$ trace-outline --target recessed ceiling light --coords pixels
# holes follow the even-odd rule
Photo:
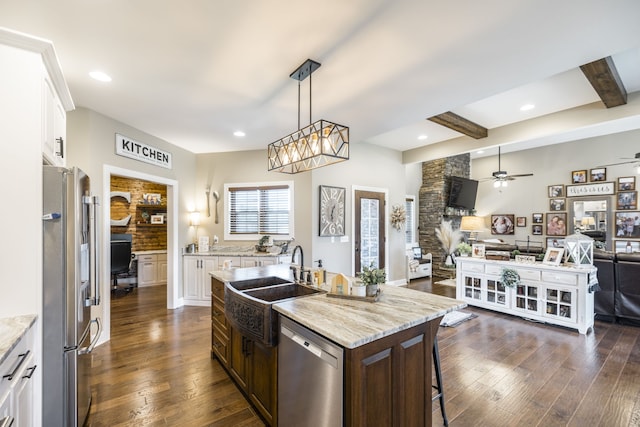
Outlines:
[[[475,153],[479,154],[483,154],[484,152],[484,150],[479,150]]]
[[[531,110],[535,108],[535,105],[533,104],[526,104],[520,107],[520,111],[527,111]]]
[[[241,131],[235,131],[233,134],[234,136],[239,137],[244,137],[246,135],[245,132]]]
[[[426,135],[422,134],[424,135],[419,135],[417,139],[420,140],[426,140],[428,137],[428,135]]]
[[[110,76],[105,73],[101,71],[93,71],[88,74],[94,79],[103,82],[109,82],[113,79]]]

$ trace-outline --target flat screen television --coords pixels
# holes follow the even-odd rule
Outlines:
[[[452,176],[448,204],[449,207],[471,210],[475,209],[476,196],[477,194],[478,181],[460,177]]]

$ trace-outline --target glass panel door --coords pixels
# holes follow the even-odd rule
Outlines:
[[[384,193],[373,192],[369,191],[355,191],[355,218],[356,218],[354,243],[355,247],[354,265],[356,274],[361,271],[363,266],[370,266],[372,263],[375,268],[385,268],[385,209],[384,211],[385,202]]]

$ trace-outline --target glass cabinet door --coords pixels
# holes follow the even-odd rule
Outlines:
[[[525,282],[522,282],[515,287],[514,298],[515,299],[513,308],[519,311],[526,313],[537,314],[538,316],[541,312],[541,302],[539,299],[539,285]]]
[[[507,293],[505,285],[496,278],[487,278],[487,302],[489,303],[498,305],[504,307],[508,307]]]
[[[577,308],[576,289],[571,288],[550,286],[548,285],[544,288],[545,298],[544,316],[549,317],[558,318],[567,321],[576,321],[577,312],[576,311]]]
[[[481,284],[482,280],[480,277],[477,277],[465,275],[464,278],[464,297],[470,299],[478,301],[482,300],[482,288]]]

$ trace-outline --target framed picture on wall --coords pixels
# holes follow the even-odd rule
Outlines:
[[[491,234],[500,235],[510,235],[514,234],[514,228],[515,214],[497,214],[495,215],[491,215]]]
[[[616,224],[615,235],[616,238],[640,238],[640,211],[624,211],[624,212],[615,212],[616,217],[615,224]]]
[[[551,198],[555,198],[564,197],[564,185],[560,184],[561,185],[552,185],[548,186],[548,197]]]
[[[606,181],[606,168],[597,168],[593,169],[590,169],[590,182],[597,182]]]
[[[552,198],[554,199],[549,199],[549,210],[554,211],[564,211],[565,209],[565,199],[563,198]]]
[[[517,217],[516,219],[516,223],[517,227],[525,227],[526,225],[526,217]]]
[[[571,172],[571,182],[574,184],[586,183],[587,181],[587,170],[577,170]]]
[[[566,212],[554,212],[546,214],[546,235],[551,236],[565,236],[567,227],[566,226],[567,215]]]
[[[622,177],[618,178],[617,192],[618,191],[626,191],[635,190],[635,185],[636,179],[633,175],[632,177]]]
[[[532,227],[532,235],[542,235],[543,233],[543,225],[541,224],[533,224]]]
[[[637,191],[621,191],[623,192],[618,192],[617,197],[617,210],[637,210]]]
[[[535,224],[544,224],[543,213],[533,213],[532,216],[532,223]]]

